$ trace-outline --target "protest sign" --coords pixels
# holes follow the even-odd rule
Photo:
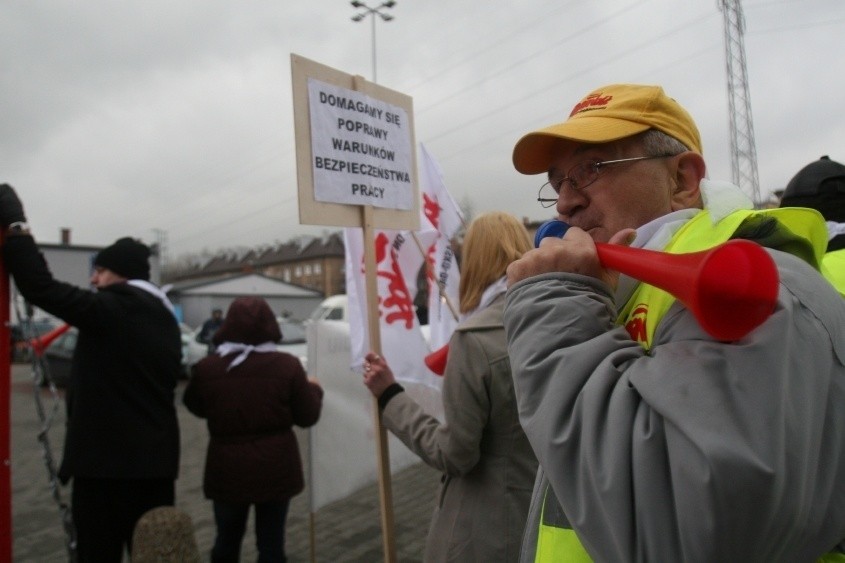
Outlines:
[[[412,103],[408,96],[293,54],[291,62],[300,223],[362,228],[370,345],[375,352],[382,353],[378,317],[374,229],[418,229],[420,223]],[[394,562],[396,557],[392,528],[393,523],[387,436],[374,398],[373,413],[377,444],[377,456],[385,561]]]

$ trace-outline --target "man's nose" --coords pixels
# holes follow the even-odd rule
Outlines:
[[[568,182],[564,182],[561,186],[558,196],[556,207],[557,212],[561,217],[566,218],[570,216],[578,210],[587,206],[589,202],[589,198],[584,191],[574,189]]]

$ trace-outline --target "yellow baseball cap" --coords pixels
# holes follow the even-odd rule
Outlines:
[[[524,174],[537,174],[547,172],[551,162],[555,156],[554,151],[559,139],[583,143],[604,143],[626,138],[653,128],[663,132],[679,141],[692,151],[702,154],[700,134],[692,118],[684,108],[666,94],[660,86],[625,84],[613,84],[594,90],[575,105],[566,121],[529,133],[521,138],[514,147],[513,162],[516,170]]]

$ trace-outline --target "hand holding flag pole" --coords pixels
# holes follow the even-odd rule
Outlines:
[[[377,399],[373,397],[372,402],[373,408],[374,426],[376,433],[376,458],[379,480],[380,511],[383,534],[383,547],[386,563],[396,562],[396,549],[394,537],[394,521],[389,453],[386,429],[383,425]],[[364,245],[365,279],[367,302],[368,331],[370,346],[378,355],[382,353],[378,305],[378,293],[376,276],[377,266],[375,246],[373,208],[369,205],[361,206]]]

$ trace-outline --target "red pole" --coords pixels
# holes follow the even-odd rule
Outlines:
[[[11,411],[11,379],[10,375],[11,367],[10,330],[9,326],[10,314],[10,294],[9,279],[2,259],[0,259],[0,413],[0,480],[0,562],[12,562],[12,554],[11,450],[10,430]],[[4,233],[0,232],[0,249],[2,249],[4,238]]]

